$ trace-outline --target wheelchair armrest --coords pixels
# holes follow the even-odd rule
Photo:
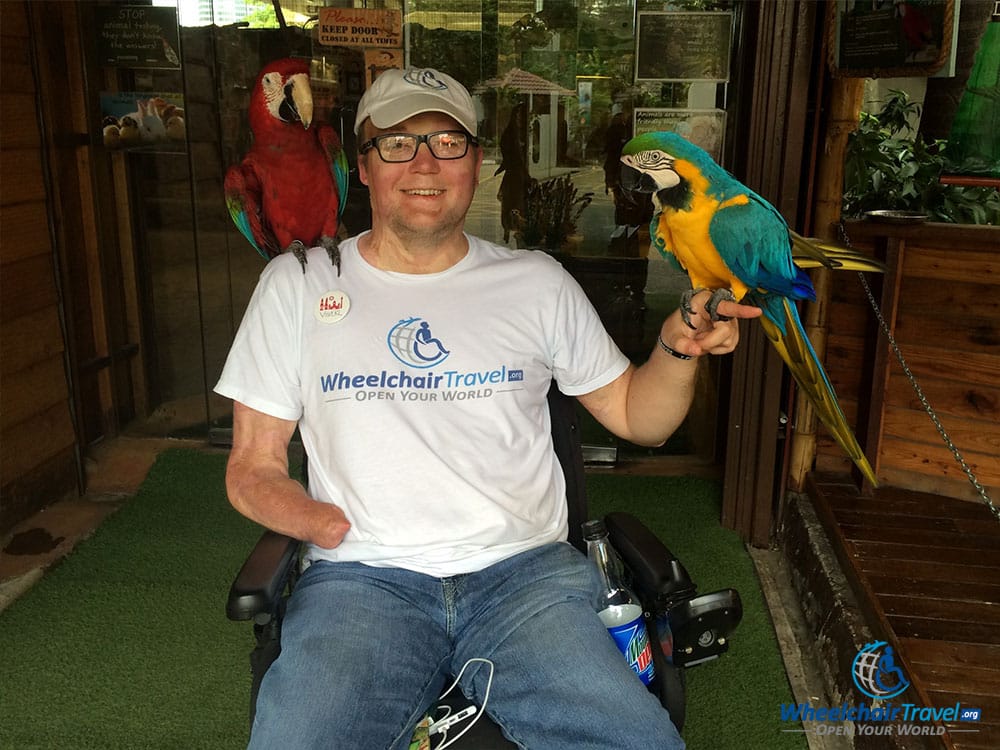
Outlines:
[[[605,522],[611,542],[632,574],[632,583],[644,605],[654,618],[665,616],[670,635],[670,659],[674,667],[689,667],[715,658],[728,650],[730,636],[742,619],[742,603],[738,592],[732,588],[700,595],[682,564],[662,542],[634,516],[619,511],[606,515]]]
[[[684,567],[675,555],[640,521],[630,514],[622,512],[612,512],[604,518],[611,542],[632,574],[634,585],[643,601],[656,603],[657,608],[665,608],[676,600],[693,596],[697,588]]]
[[[301,541],[269,530],[264,532],[250,553],[231,586],[226,607],[227,616],[230,620],[243,621],[250,620],[261,614],[270,614],[276,611],[279,601],[298,560],[298,554]]]

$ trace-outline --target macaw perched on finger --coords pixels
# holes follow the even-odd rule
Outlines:
[[[831,434],[872,484],[877,485],[876,477],[845,418],[833,388],[803,328],[795,303],[801,299],[815,300],[815,291],[807,274],[797,266],[885,270],[876,262],[852,251],[819,244],[793,233],[775,208],[720,167],[705,151],[672,132],[653,132],[634,137],[623,147],[622,187],[651,194],[655,212],[650,227],[652,244],[689,276],[693,288],[682,297],[681,312],[691,327],[691,296],[704,289],[713,290],[705,311],[715,320],[721,319],[716,310],[721,300],[745,301],[762,309],[761,321],[765,332]]]
[[[306,270],[306,248],[321,244],[340,272],[338,232],[340,219],[346,202],[348,165],[339,137],[331,125],[323,123],[309,129],[313,119],[313,104],[308,61],[287,58],[268,63],[261,71],[251,93],[248,115],[253,138],[252,146],[240,163],[227,169],[224,185],[227,206],[235,225],[266,261],[283,252],[292,252]]]

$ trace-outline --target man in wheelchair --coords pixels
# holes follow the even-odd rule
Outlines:
[[[739,339],[737,320],[760,311],[723,301],[717,323],[698,313],[692,329],[675,312],[665,320],[650,359],[638,369],[618,350],[576,282],[549,255],[492,245],[462,231],[482,165],[474,104],[465,88],[451,77],[431,69],[383,72],[358,106],[359,177],[371,189],[372,230],[342,242],[340,273],[320,247],[309,251],[305,272],[290,254],[277,257],[264,269],[215,390],[234,400],[233,444],[227,472],[228,498],[239,512],[268,528],[305,542],[304,568],[283,614],[280,654],[261,681],[250,744],[253,748],[407,748],[416,725],[451,679],[461,674],[459,688],[521,748],[683,748],[670,716],[630,669],[594,611],[595,566],[569,545],[565,479],[552,445],[546,395],[552,380],[619,437],[644,445],[660,445],[682,421],[691,402],[698,356],[732,352]],[[287,450],[296,426],[308,455],[308,492],[288,475]],[[695,312],[702,313],[707,292],[694,297]],[[425,345],[428,330],[439,345]]]

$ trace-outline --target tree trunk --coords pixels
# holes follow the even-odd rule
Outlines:
[[[816,188],[815,234],[820,238],[833,239],[832,225],[840,220],[844,174],[844,156],[849,135],[857,128],[864,87],[864,78],[834,78],[830,87],[828,104],[829,116],[817,173]],[[795,491],[802,491],[806,475],[812,466],[816,451],[816,417],[811,403],[805,399],[797,399],[795,413],[795,423],[788,480],[789,488]],[[805,329],[820,361],[824,360],[826,340],[826,316],[829,294],[829,269],[817,269],[812,276],[817,295],[816,302],[806,306],[803,322]]]

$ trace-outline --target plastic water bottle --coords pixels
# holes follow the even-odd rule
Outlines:
[[[594,561],[602,577],[602,588],[597,597],[596,607],[598,615],[632,668],[647,687],[653,681],[655,674],[651,646],[643,615],[643,608],[638,598],[625,584],[621,559],[610,543],[607,530],[602,520],[590,520],[583,525],[583,532],[589,558]]]

